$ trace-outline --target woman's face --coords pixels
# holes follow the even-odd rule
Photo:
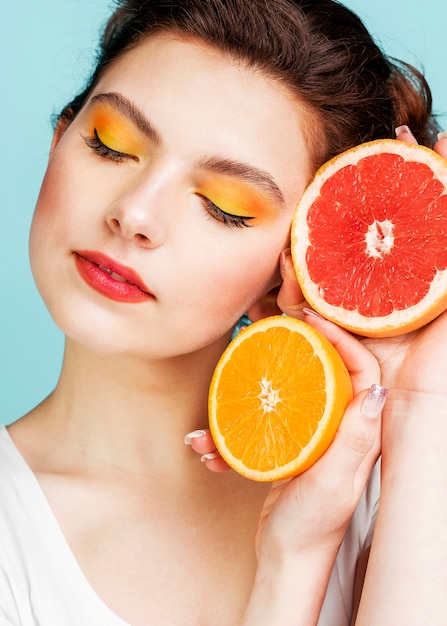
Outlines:
[[[36,283],[55,321],[68,336],[96,351],[158,358],[193,352],[228,338],[228,332],[244,312],[279,282],[278,256],[288,244],[290,221],[297,201],[309,178],[309,158],[303,135],[304,111],[287,89],[260,72],[246,68],[199,43],[159,34],[127,53],[107,70],[79,115],[64,132],[52,152],[35,213],[30,238],[31,263]]]

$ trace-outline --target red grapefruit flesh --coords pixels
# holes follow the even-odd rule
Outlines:
[[[307,301],[320,314],[357,334],[381,337],[397,335],[419,328],[435,318],[447,308],[447,161],[428,148],[395,140],[378,140],[360,145],[337,156],[321,167],[299,201],[292,223],[292,255],[298,280]]]

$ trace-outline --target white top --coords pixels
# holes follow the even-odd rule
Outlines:
[[[109,609],[97,595],[83,574],[70,549],[35,476],[15,446],[5,426],[0,426],[0,626],[130,626]],[[379,486],[379,471],[377,467],[355,514],[334,566],[319,626],[349,626],[352,591],[357,556],[370,545],[372,532],[378,504]]]

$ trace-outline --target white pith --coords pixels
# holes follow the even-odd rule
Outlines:
[[[393,224],[390,220],[386,220],[382,221],[374,221],[368,228],[365,238],[366,246],[366,250],[369,256],[380,259],[391,251],[394,245]]]
[[[280,402],[279,390],[273,389],[271,381],[264,378],[260,381],[261,391],[258,397],[261,402],[261,407],[264,411],[264,413],[272,412],[276,409],[276,405]]]

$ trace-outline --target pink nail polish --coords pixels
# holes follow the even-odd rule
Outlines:
[[[378,418],[385,404],[388,392],[387,388],[377,384],[373,384],[370,389],[362,404],[361,411],[364,416],[373,419]]]
[[[324,320],[324,318],[318,313],[312,309],[305,307],[303,309],[303,313],[304,313],[313,317]]]

